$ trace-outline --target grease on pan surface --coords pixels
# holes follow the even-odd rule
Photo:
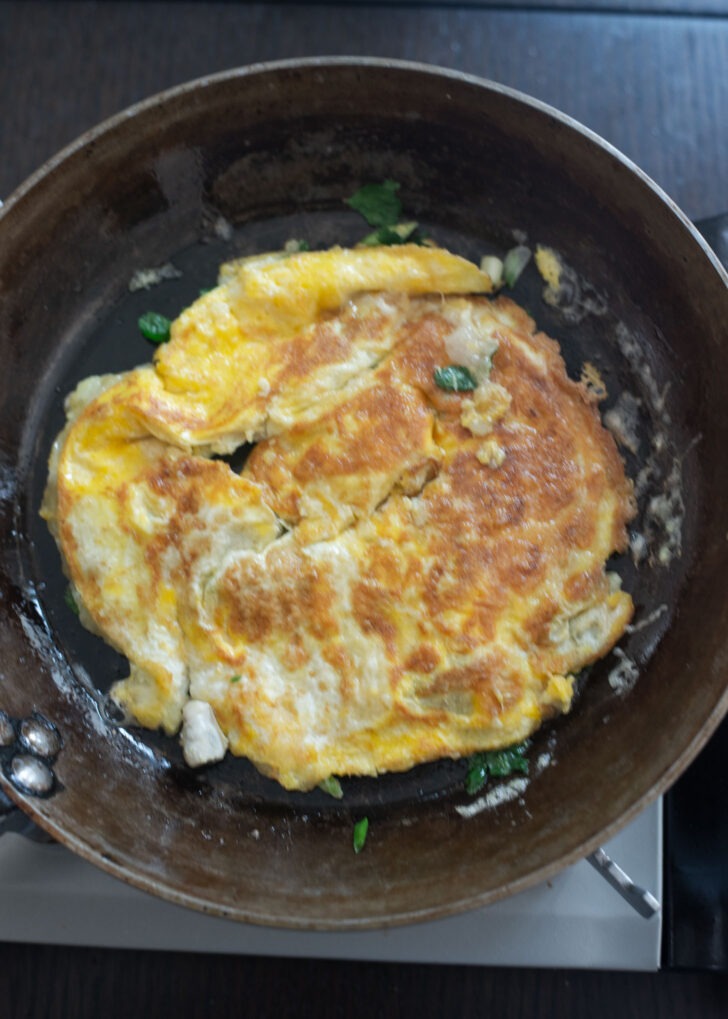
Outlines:
[[[82,621],[130,659],[130,676],[113,687],[112,695],[140,725],[175,733],[183,723],[184,753],[193,765],[220,758],[227,746],[290,789],[309,789],[330,775],[369,775],[519,742],[551,715],[570,709],[574,673],[612,648],[632,616],[632,600],[604,565],[614,550],[624,550],[633,501],[621,460],[586,387],[567,378],[559,350],[509,298],[488,296],[491,280],[474,265],[442,249],[406,246],[260,256],[222,266],[220,285],[182,312],[150,367],[84,381],[67,400],[68,424],[54,445],[44,508],[79,602]],[[466,366],[478,388],[464,392],[446,392],[433,381],[437,367]],[[219,458],[245,443],[254,445],[240,474]]]

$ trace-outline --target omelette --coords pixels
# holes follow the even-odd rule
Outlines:
[[[632,486],[588,387],[568,379],[558,347],[478,266],[438,247],[406,245],[260,255],[223,265],[218,285],[181,313],[150,365],[84,380],[66,400],[67,423],[53,446],[42,512],[59,546],[82,622],[129,659],[129,676],[113,685],[112,698],[139,725],[180,734],[186,760],[193,766],[240,754],[288,789],[307,790],[331,776],[372,775],[519,743],[551,716],[570,710],[576,673],[612,649],[632,617],[633,603],[606,561],[627,546],[626,526],[634,512]],[[238,471],[224,457],[241,447],[250,451]]]

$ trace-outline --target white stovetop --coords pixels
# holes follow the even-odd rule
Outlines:
[[[571,867],[547,883],[486,908],[452,918],[390,930],[356,933],[293,932],[240,924],[199,914],[151,897],[99,871],[57,845],[42,845],[9,833],[0,839],[0,941],[301,957],[320,957],[386,961],[656,971],[659,966],[661,916],[647,920],[638,915],[585,860]],[[604,848],[633,880],[661,898],[662,857],[661,803],[655,803]]]

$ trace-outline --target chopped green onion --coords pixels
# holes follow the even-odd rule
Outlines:
[[[360,853],[364,847],[368,832],[369,822],[366,816],[355,823],[353,833],[353,848],[355,853]]]
[[[291,254],[310,251],[310,244],[304,239],[299,239],[291,238],[284,245],[284,253]]]
[[[238,675],[233,675],[230,679],[230,683],[236,683],[240,681],[242,677],[240,674],[236,674]]]
[[[80,611],[78,603],[70,585],[66,587],[64,594],[64,601],[66,605],[76,616],[80,616]]]
[[[502,260],[496,256],[491,255],[487,255],[480,259],[480,269],[488,276],[495,287],[500,286],[503,281],[504,264]]]
[[[319,789],[336,799],[341,799],[343,796],[343,789],[339,780],[336,776],[331,775],[319,783]]]
[[[401,203],[396,193],[400,186],[396,181],[386,180],[380,184],[372,183],[364,185],[348,199],[345,199],[345,203],[361,214],[372,227],[392,227],[398,222],[401,211]]]
[[[138,319],[138,326],[140,331],[145,338],[151,342],[159,344],[166,342],[170,339],[170,329],[171,323],[168,318],[156,312],[147,312]]]
[[[505,282],[509,287],[513,287],[530,260],[531,256],[531,252],[529,248],[523,245],[518,245],[509,251],[506,255],[503,264],[503,278]]]
[[[360,243],[367,246],[388,245],[397,245],[406,243],[410,241],[417,241],[416,233],[418,228],[418,222],[410,222],[406,223],[400,223],[393,226],[383,226],[374,231],[363,238]]]
[[[467,391],[471,391],[477,388],[477,381],[467,367],[459,365],[450,365],[445,367],[435,369],[434,376],[434,380],[437,386],[443,390],[455,392]]]

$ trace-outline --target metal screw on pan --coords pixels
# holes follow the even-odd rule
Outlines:
[[[60,735],[56,727],[41,715],[35,714],[30,718],[21,721],[19,728],[19,742],[23,747],[36,756],[48,759],[55,758],[61,748],[62,743]]]
[[[53,793],[57,782],[51,764],[62,747],[62,739],[56,726],[38,713],[20,721],[14,720],[4,711],[0,711],[0,750],[2,754],[2,769],[9,782],[20,792],[27,796],[47,796]],[[36,841],[49,842],[52,838],[21,811],[4,792],[0,791],[0,835],[10,832],[21,834]]]

